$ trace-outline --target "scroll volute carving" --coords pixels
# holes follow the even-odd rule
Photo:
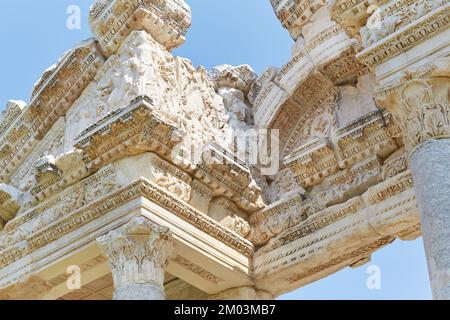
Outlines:
[[[137,217],[122,227],[98,238],[97,243],[104,254],[109,260],[109,264],[112,270],[115,289],[131,284],[153,284],[162,287],[164,278],[164,271],[169,257],[173,251],[173,238],[169,229],[156,224],[144,217]]]
[[[381,105],[392,112],[403,129],[405,144],[408,150],[410,151],[420,144],[430,139],[450,138],[450,58],[445,58],[434,64],[432,71],[423,74],[407,72],[402,79],[401,85],[394,92],[387,95],[379,100]]]

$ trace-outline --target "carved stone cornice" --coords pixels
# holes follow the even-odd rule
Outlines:
[[[333,83],[340,84],[344,83],[361,75],[367,74],[368,72],[367,68],[356,58],[356,50],[352,47],[345,50],[343,50],[333,59],[330,62],[322,64],[319,68],[320,72],[328,77]]]
[[[360,189],[353,195],[373,185],[361,197],[357,196],[352,198],[348,196],[335,204],[326,204],[321,193],[312,195],[312,200],[303,200],[299,194],[272,204],[251,216],[251,222],[254,227],[253,241],[258,245],[264,243],[273,238],[265,248],[265,252],[270,252],[284,245],[306,236],[312,236],[324,228],[332,225],[338,221],[351,216],[359,214],[364,208],[382,203],[388,203],[405,191],[412,190],[413,185],[410,171],[398,175],[387,181],[376,184],[379,180],[371,183],[360,180],[355,181],[355,187]],[[354,179],[349,175],[355,175],[366,169],[375,167],[375,173],[380,171],[379,163],[375,156],[374,160],[368,161],[354,168],[353,172],[348,171],[336,176],[330,181],[337,181],[341,186],[350,188],[352,184],[342,179]],[[368,179],[378,179],[370,174]],[[334,192],[330,188],[325,192]]]
[[[450,21],[450,2],[430,11],[422,10],[418,15],[408,19],[401,17],[401,13],[392,15],[388,12],[383,13],[388,16],[383,18],[382,23],[390,25],[379,26],[380,29],[379,34],[373,35],[374,39],[369,43],[370,45],[356,56],[362,63],[372,68],[377,66],[388,60],[409,50],[416,46],[420,43],[448,29]],[[386,19],[391,19],[387,23]],[[416,5],[413,2],[411,6]],[[412,8],[409,10],[417,10]]]
[[[390,243],[397,237],[407,238],[417,236],[418,213],[410,172],[392,178],[370,189],[361,196],[354,197],[345,203],[332,206],[316,213],[307,220],[283,232],[255,252],[254,263],[257,287],[269,290],[273,293],[280,294],[310,283],[358,262],[383,246]]]
[[[90,170],[95,170],[118,159],[131,155],[146,152],[155,152],[165,158],[170,157],[171,150],[179,142],[176,127],[168,121],[162,119],[160,115],[154,111],[151,99],[145,96],[134,99],[128,107],[116,110],[105,117],[82,132],[77,138],[75,142],[75,147],[84,151],[84,160]]]
[[[378,99],[380,104],[394,114],[404,133],[404,141],[407,149],[410,153],[418,146],[430,139],[441,139],[450,138],[450,104],[449,100],[450,84],[450,58],[446,57],[436,61],[430,69],[424,72],[407,72],[397,85],[378,90]]]
[[[356,197],[343,204],[332,206],[323,210],[312,211],[310,216],[308,216],[298,224],[284,231],[275,239],[269,242],[267,247],[263,248],[266,252],[277,249],[277,248],[301,238],[307,235],[312,234],[349,216],[356,214],[362,209],[363,205],[360,197]]]
[[[22,101],[14,101],[10,100],[7,104],[5,108],[2,112],[0,116],[0,135],[1,137],[21,114],[24,108],[26,107],[26,103]]]
[[[249,65],[240,65],[235,67],[228,65],[219,65],[221,66],[214,67],[208,74],[209,77],[214,83],[216,91],[220,88],[231,88],[239,90],[246,94],[249,92],[250,88],[257,77],[256,73],[253,70]]]
[[[167,121],[154,110],[152,100],[144,95],[137,98],[127,107],[116,110],[84,130],[76,140],[76,147],[83,155],[84,163],[78,164],[78,170],[71,172],[66,176],[54,175],[54,178],[44,179],[33,188],[32,193],[33,198],[27,206],[29,208],[36,205],[40,202],[78,180],[117,160],[152,151],[170,162],[175,162],[176,166],[170,165],[171,170],[176,170],[176,174],[185,182],[195,177],[206,184],[211,190],[211,194],[216,196],[223,195],[235,202],[241,209],[251,212],[262,208],[263,204],[260,198],[261,190],[256,186],[251,186],[252,178],[248,167],[231,152],[215,144],[211,144],[204,151],[215,155],[218,161],[205,161],[198,165],[183,161],[179,162],[173,149],[179,141],[179,131],[174,125]]]
[[[370,6],[379,6],[389,1],[390,0],[372,0],[374,1],[366,0],[328,0],[330,11],[331,18],[344,28],[348,35],[352,38],[359,38],[359,32],[361,27],[365,25],[370,14],[368,10]]]
[[[324,208],[317,203],[316,201],[308,199],[304,200],[301,194],[296,194],[286,199],[286,198],[276,202],[257,212],[251,216],[250,221],[253,227],[251,238],[252,242],[258,245],[262,245],[283,232],[300,224],[309,219],[308,218]]]
[[[166,120],[155,111],[151,99],[144,96],[135,99],[128,107],[117,110],[83,131],[77,139],[75,146],[84,152],[84,160],[89,171],[94,172],[100,168],[114,161],[130,156],[147,152],[153,152],[177,166],[186,173],[202,181],[211,188],[216,196],[223,195],[234,201],[241,209],[251,212],[260,209],[263,205],[260,199],[261,190],[255,186],[251,187],[252,177],[247,165],[228,150],[215,143],[207,144],[202,150],[202,158],[199,164],[195,164],[185,157],[181,157],[173,151],[180,141],[180,130],[171,122]]]
[[[84,162],[82,152],[79,150],[75,150],[61,155],[55,158],[53,156],[49,156],[38,159],[33,165],[31,170],[34,171],[35,177],[35,183],[30,191],[31,199],[25,203],[22,209],[26,210],[32,207],[57,193],[62,191],[69,186],[79,181],[88,176],[92,172],[88,171]]]
[[[16,214],[20,208],[21,204],[20,205],[19,197],[21,196],[21,192],[12,186],[4,184],[0,184],[0,218],[4,221],[8,221],[14,218]]]
[[[412,176],[411,172],[408,170],[390,178],[383,182],[368,189],[366,193],[362,197],[367,205],[374,205],[382,202],[390,198],[397,196],[403,192],[412,189],[414,185]]]
[[[252,184],[253,179],[250,170],[245,162],[238,158],[235,154],[215,143],[210,143],[203,148],[202,162],[196,165],[192,172],[193,176],[211,188],[215,196],[225,196],[230,199],[241,209],[247,212],[253,212],[262,208],[264,205],[261,198],[261,190],[256,184]]]
[[[200,230],[224,243],[249,258],[253,253],[253,247],[251,243],[176,197],[172,195],[155,184],[145,179],[138,179],[121,188],[111,182],[111,167],[106,167],[94,175],[69,188],[55,197],[50,199],[36,207],[32,208],[10,222],[6,227],[6,232],[0,236],[0,268],[3,268],[15,262],[36,250],[49,244],[93,221],[133,199],[140,197],[144,197],[181,218]],[[97,198],[100,193],[103,197]],[[48,223],[38,223],[48,221]]]
[[[369,156],[376,155],[387,156],[398,148],[394,138],[399,137],[401,133],[395,122],[391,120],[392,116],[386,111],[379,111],[378,110],[369,114],[350,123],[336,132],[336,143],[339,154],[339,167],[344,168],[363,160]]]
[[[6,182],[20,165],[21,165],[28,155],[50,130],[57,121],[72,105],[95,76],[104,61],[103,57],[98,49],[94,40],[90,40],[81,44],[70,51],[62,58],[58,64],[46,71],[34,88],[31,101],[23,110],[13,123],[8,126],[0,137],[0,181]]]
[[[328,139],[316,139],[306,144],[295,150],[288,156],[284,160],[284,165],[289,167],[295,176],[298,183],[304,188],[320,183],[325,177],[329,176],[339,170],[338,162],[333,149]]]
[[[118,49],[125,38],[134,30],[144,30],[152,35],[153,38],[169,50],[173,49],[184,43],[186,34],[191,25],[191,10],[184,0],[96,0],[89,13],[89,20],[92,31],[103,51],[108,56],[114,54]]]
[[[37,139],[42,138],[50,128],[52,124],[70,108],[75,100],[80,96],[86,86],[91,82],[102,65],[103,65],[104,59],[99,50],[95,41],[90,39],[67,53],[55,68],[47,71],[42,78],[36,85],[34,89],[32,98],[28,107],[31,113],[27,116],[36,116],[40,120],[45,116],[45,121],[35,128],[37,131]]]
[[[303,24],[306,24],[313,15],[318,9],[326,4],[326,0],[270,0],[274,10],[283,27],[287,29],[294,40],[298,38],[301,33]]]
[[[225,281],[225,280],[218,276],[212,273],[200,266],[183,257],[179,255],[176,256],[176,257],[171,260],[172,261],[181,266],[200,277],[207,281],[216,285],[220,283]]]
[[[165,268],[167,264],[169,256],[171,256],[173,251],[173,240],[171,232],[167,227],[163,227],[156,224],[144,217],[137,217],[118,229],[114,230],[103,236],[97,239],[97,243],[107,258],[112,271],[113,278],[115,289],[115,298],[130,286],[137,285],[152,285],[158,288],[164,298],[164,282]]]

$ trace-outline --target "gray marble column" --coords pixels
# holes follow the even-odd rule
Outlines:
[[[434,61],[425,72],[414,70],[409,71],[400,79],[396,86],[384,91],[379,91],[379,102],[393,113],[399,126],[402,130],[405,147],[409,155],[409,164],[413,177],[417,203],[420,215],[422,232],[433,294],[435,299],[450,299],[450,100],[450,58],[444,57]]]
[[[429,140],[416,147],[410,156],[410,163],[415,185],[416,197],[420,213],[424,243],[428,264],[429,272],[434,299],[450,299],[450,139],[444,139],[442,140]]]
[[[173,240],[168,228],[162,227],[143,217],[139,217],[134,219],[119,229],[112,231],[108,234],[97,239],[97,243],[107,258],[112,271],[115,289],[114,294],[114,300],[165,300],[164,285],[165,266],[167,262],[167,258],[171,255],[173,248]]]

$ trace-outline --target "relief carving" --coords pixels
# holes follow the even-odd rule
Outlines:
[[[437,139],[448,138],[450,135],[450,125],[449,112],[450,108],[449,95],[450,89],[449,66],[449,58],[444,58],[434,63],[434,69],[423,78],[420,73],[408,72],[401,80],[395,91],[384,93],[380,90],[379,99],[382,106],[392,111],[400,125],[404,133],[404,139],[407,150],[410,151],[425,141],[431,139]]]

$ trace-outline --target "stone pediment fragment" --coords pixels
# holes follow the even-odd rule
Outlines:
[[[361,31],[366,48],[357,55],[357,58],[366,65],[373,68],[382,64],[388,60],[400,55],[432,37],[447,31],[450,18],[450,4],[440,0],[426,0],[418,2],[406,4],[406,0],[403,6],[398,6],[398,2],[387,3],[382,11],[373,13],[374,15],[378,14],[377,20],[381,19],[380,25],[377,30],[369,25],[364,27]],[[421,3],[424,7],[420,7]],[[397,10],[401,7],[401,11]]]
[[[45,73],[43,77],[35,87],[30,103],[23,110],[13,124],[4,130],[0,137],[0,147],[2,158],[0,164],[0,181],[6,181],[22,163],[30,153],[51,129],[54,124],[62,117],[92,80],[102,64],[104,60],[94,40],[88,40],[66,53],[59,63]]]
[[[22,101],[17,101],[9,100],[5,108],[2,112],[0,116],[0,136],[4,134],[8,129],[21,114],[25,107],[26,107],[26,103]]]
[[[423,232],[430,266],[439,273],[434,282],[442,278],[448,236],[442,222],[448,215],[446,194],[447,150],[450,135],[448,49],[449,0],[270,0],[276,15],[295,41],[290,59],[279,68],[269,67],[259,78],[249,65],[220,65],[209,71],[169,52],[181,45],[191,24],[191,10],[183,0],[94,0],[88,18],[94,36],[64,54],[35,84],[29,104],[11,100],[0,117],[0,297],[59,298],[75,297],[84,291],[68,293],[65,274],[67,261],[80,266],[85,287],[95,287],[91,281],[112,281],[111,270],[117,289],[137,297],[142,293],[127,287],[131,285],[159,286],[160,298],[165,285],[189,298],[189,287],[202,297],[274,297],[320,279],[349,266],[358,267],[369,261],[372,253],[398,238],[411,241]],[[240,149],[243,138],[253,138],[254,133],[275,133],[270,139],[271,160],[281,170],[264,175],[262,148],[270,141],[258,135],[258,151],[246,140],[245,152]],[[23,286],[16,279],[32,276]]]
[[[302,27],[308,22],[313,15],[318,9],[326,4],[326,0],[270,0],[271,3],[278,18],[282,23],[283,27],[287,29],[294,40],[298,38],[302,31]]]
[[[213,189],[216,196],[224,195],[232,200],[244,211],[252,212],[263,207],[263,202],[261,198],[261,190],[257,185],[247,165],[235,155],[233,153],[217,144],[213,143],[205,146],[203,154],[203,161],[196,165],[194,176],[202,181]]]
[[[147,97],[138,97],[127,107],[115,111],[82,132],[75,142],[76,148],[84,151],[84,160],[90,170],[100,167],[115,160],[128,156],[145,152],[155,152],[166,158],[171,156],[171,151],[179,141],[179,134],[175,132],[178,130],[171,122],[164,120],[153,110],[152,101]]]
[[[4,221],[8,221],[14,218],[16,214],[19,210],[21,206],[20,201],[21,192],[16,189],[12,186],[5,184],[0,184],[0,218]]]
[[[372,8],[376,8],[389,1],[390,0],[329,0],[328,5],[330,9],[330,14],[333,20],[339,24],[344,27],[348,35],[352,38],[358,38],[361,27],[365,25],[370,15]]]
[[[349,166],[372,155],[378,155],[384,158],[388,156],[398,148],[395,139],[400,136],[399,126],[393,120],[391,114],[385,111],[378,110],[368,114],[350,123],[336,132],[336,142],[340,156],[339,163],[342,168]]]
[[[324,208],[315,201],[311,199],[303,199],[302,195],[297,193],[289,197],[273,203],[265,208],[255,213],[250,217],[250,221],[253,227],[253,232],[250,239],[256,244],[261,245],[266,243],[271,239],[285,231],[298,225],[307,220],[308,218]]]
[[[223,87],[233,88],[241,91],[245,94],[249,93],[250,88],[254,82],[257,78],[257,75],[249,65],[242,65],[234,67],[229,65],[222,65],[214,67],[209,73],[209,76],[214,83],[217,89]]]
[[[305,188],[319,183],[326,177],[336,172],[339,168],[337,159],[333,150],[331,147],[328,139],[316,139],[300,147],[288,156],[284,158],[284,165],[289,167],[295,176],[298,183]]]
[[[189,6],[182,0],[96,0],[91,8],[89,16],[89,22],[93,33],[104,53],[109,56],[115,53],[125,38],[134,30],[144,30],[151,34],[154,39],[169,50],[173,49],[184,43],[186,34],[191,24],[191,11]]]

